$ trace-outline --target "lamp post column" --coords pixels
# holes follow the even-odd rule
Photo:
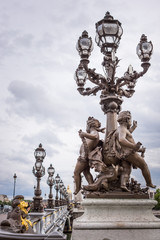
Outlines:
[[[64,185],[62,180],[61,179],[59,184],[60,188],[60,206],[64,205],[63,204],[63,187]]]
[[[48,167],[48,172],[49,176],[48,177],[47,184],[49,185],[50,189],[49,197],[48,202],[48,208],[54,208],[53,199],[52,188],[54,184],[54,178],[53,177],[55,170],[52,166],[52,165],[51,163],[49,169]]]
[[[58,195],[59,187],[60,177],[58,173],[57,176],[55,178],[55,183],[56,181],[55,186],[56,194],[55,203],[55,207],[59,207],[59,202]]]
[[[58,199],[58,185],[56,183],[55,188],[56,192],[55,203],[55,207],[58,207],[59,206]]]
[[[113,95],[112,95],[105,97],[101,98],[100,104],[102,109],[106,115],[106,135],[105,140],[109,133],[117,128],[117,116],[121,108],[122,100],[122,99],[117,96]]]
[[[52,185],[50,185],[50,190],[48,202],[48,208],[54,208],[53,199],[52,189]]]
[[[13,195],[13,199],[15,197],[15,193],[16,181],[17,176],[16,173],[15,173],[13,177],[14,179],[14,184]]]

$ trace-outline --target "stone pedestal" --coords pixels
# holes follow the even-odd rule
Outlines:
[[[153,215],[152,210],[156,203],[156,201],[148,199],[101,199],[89,198],[83,200],[82,204],[84,208],[84,214],[80,217],[74,220],[73,227],[72,240],[120,240],[124,239],[129,240],[160,240],[160,220]]]

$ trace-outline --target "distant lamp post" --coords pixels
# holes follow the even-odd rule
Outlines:
[[[53,176],[55,172],[55,170],[53,166],[52,165],[51,163],[49,169],[48,167],[48,171],[49,177],[48,175],[47,184],[49,185],[50,189],[49,197],[48,202],[48,208],[54,208],[53,199],[52,188],[54,184],[55,181],[54,180]]]
[[[66,192],[66,203],[68,207],[69,205],[70,201],[68,192]]]
[[[15,197],[15,193],[16,181],[17,177],[16,172],[13,177],[14,181],[13,196],[13,199]]]
[[[60,181],[60,177],[58,173],[57,176],[55,178],[55,186],[56,194],[55,203],[55,207],[58,207],[59,205],[58,197],[58,193],[60,186],[59,185]]]
[[[61,179],[59,184],[60,190],[60,206],[64,205],[63,204],[63,187],[64,185],[62,180]]]
[[[68,203],[68,195],[66,187],[65,189],[65,205],[69,204]]]
[[[42,176],[43,177],[45,174],[45,169],[42,164],[43,161],[46,155],[46,153],[44,149],[42,148],[42,144],[39,144],[39,147],[35,150],[34,155],[36,160],[35,165],[35,166],[32,171],[34,175],[37,179],[37,186],[34,191],[35,195],[33,199],[33,206],[32,211],[35,212],[43,212],[43,206],[42,202],[43,198],[41,196],[40,181]]]
[[[66,188],[63,184],[63,189],[62,187],[63,191],[62,190],[63,194],[63,205],[67,204],[66,203],[66,199],[65,201],[66,195]]]

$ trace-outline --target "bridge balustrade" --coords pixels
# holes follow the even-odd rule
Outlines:
[[[65,224],[66,221],[69,216],[69,213],[67,209],[67,206],[61,206],[53,209],[44,209],[46,210],[42,213],[39,213],[35,212],[29,213],[29,218],[30,220],[33,224],[33,229],[36,234],[45,234],[53,231],[57,231],[63,233],[63,231]]]

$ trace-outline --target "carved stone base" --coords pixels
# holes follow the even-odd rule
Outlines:
[[[114,191],[112,192],[90,192],[90,193],[88,192],[84,194],[85,198],[102,198],[113,199],[117,198],[118,199],[123,199],[121,198],[126,199],[149,199],[149,194],[147,193],[142,193],[138,192],[140,193],[126,192],[118,191]]]
[[[156,205],[156,201],[148,199],[101,199],[89,198],[83,200],[82,204],[84,208],[84,214],[80,217],[74,220],[73,227],[72,240],[86,240],[90,239],[95,240],[120,240],[124,239],[135,240],[139,239],[144,240],[159,240],[160,232],[160,219],[153,216],[152,209]]]

